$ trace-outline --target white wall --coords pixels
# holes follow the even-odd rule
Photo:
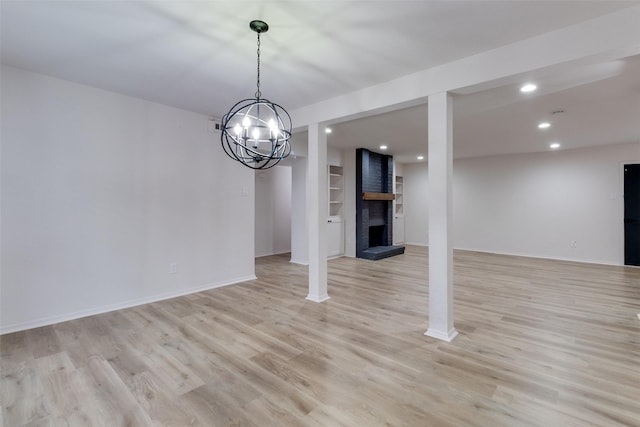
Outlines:
[[[521,155],[500,156],[455,160],[454,165],[454,243],[456,248],[510,254],[612,264],[623,264],[623,232],[622,163],[640,161],[640,143]],[[420,189],[428,183],[426,167],[415,165],[405,165],[405,216],[407,223],[407,241],[426,245],[427,203]]]
[[[254,177],[253,172],[228,158],[220,147],[219,134],[207,133],[207,117],[197,114],[89,87],[3,66],[1,83],[2,145],[2,236],[1,307],[0,328],[4,333],[178,295],[254,277]],[[176,263],[177,273],[169,274],[169,263]]]
[[[255,257],[291,252],[292,200],[292,166],[279,165],[269,169],[255,172]]]
[[[343,163],[344,185],[344,203],[343,210],[344,214],[345,246],[345,256],[352,257],[356,257],[356,216],[357,212],[356,205],[356,148],[350,148],[342,150]]]
[[[343,166],[342,157],[342,150],[336,147],[332,146],[327,146],[327,164],[330,165],[339,166]]]
[[[291,214],[291,262],[299,264],[308,265],[308,249],[306,203],[307,157],[296,157],[292,162],[292,191]]]
[[[403,164],[403,188],[405,231],[405,244],[428,245],[428,171],[426,162]]]

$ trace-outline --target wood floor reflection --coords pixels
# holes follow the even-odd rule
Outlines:
[[[640,319],[640,269],[565,262],[459,251],[455,255],[455,295],[456,327],[460,334],[451,344],[423,336],[428,321],[427,249],[408,245],[406,254],[378,261],[342,258],[329,261],[329,301],[319,304],[307,301],[307,268],[288,263],[288,254],[257,259],[258,280],[0,337],[2,363],[1,396],[3,426],[147,426],[618,426],[640,426]]]

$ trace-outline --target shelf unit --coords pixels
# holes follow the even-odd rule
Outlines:
[[[395,215],[400,215],[401,217],[404,213],[403,202],[403,176],[395,176],[395,196],[396,194],[395,203]]]
[[[328,168],[329,210],[329,217],[342,217],[344,198],[344,182],[343,169],[341,166],[329,165]]]

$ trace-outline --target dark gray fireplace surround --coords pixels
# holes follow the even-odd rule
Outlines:
[[[393,229],[392,225],[393,211],[392,191],[393,173],[393,160],[392,156],[376,153],[362,148],[356,150],[356,257],[373,260],[377,260],[404,253],[405,248],[401,246],[393,246]],[[365,200],[365,193],[375,194],[381,199],[388,195],[389,200]]]

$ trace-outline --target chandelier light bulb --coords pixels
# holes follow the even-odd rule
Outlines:
[[[273,119],[269,119],[268,125],[269,129],[269,135],[272,140],[278,137],[278,130],[275,122]]]

